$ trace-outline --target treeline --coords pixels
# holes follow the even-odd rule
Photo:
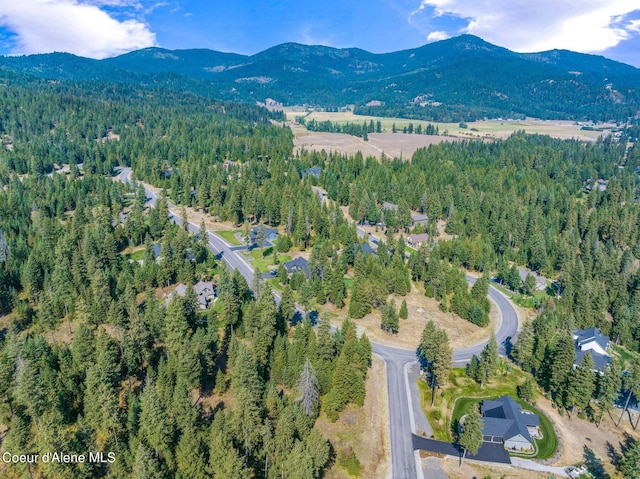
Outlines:
[[[362,124],[349,122],[345,123],[333,122],[329,120],[321,121],[311,120],[305,122],[307,130],[312,131],[339,133],[343,133],[363,138],[367,142],[369,133],[382,133],[381,121],[377,121],[375,127],[372,119],[368,124],[365,120]]]

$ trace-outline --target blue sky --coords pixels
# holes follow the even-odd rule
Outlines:
[[[0,54],[17,54],[65,51],[93,58],[103,58],[150,46],[159,46],[170,49],[205,48],[231,52],[251,54],[284,42],[294,42],[342,47],[358,47],[374,52],[386,52],[417,47],[426,43],[465,33],[475,34],[492,43],[520,52],[533,52],[560,48],[602,55],[640,67],[640,0],[425,0],[324,0],[308,2],[297,0],[258,1],[254,0],[0,0]]]

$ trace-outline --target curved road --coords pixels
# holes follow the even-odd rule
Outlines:
[[[422,471],[418,471],[418,466],[414,453],[412,434],[415,428],[413,414],[422,414],[420,408],[410,408],[410,400],[419,402],[420,397],[411,398],[405,369],[407,365],[416,361],[416,351],[388,346],[372,342],[373,352],[385,361],[387,373],[387,378],[391,463],[391,472],[389,476],[394,479],[416,479],[422,476]],[[254,281],[254,270],[242,254],[232,249],[232,245],[214,232],[208,232],[208,246],[227,266],[230,270],[238,269],[251,286]],[[501,323],[495,334],[500,347],[500,353],[505,354],[503,343],[507,338],[515,338],[518,330],[518,316],[510,301],[494,287],[490,286],[489,295],[499,308],[501,319]],[[464,366],[474,354],[478,356],[488,341],[485,341],[453,352],[454,366]],[[130,168],[121,168],[117,179],[126,183],[132,181]],[[149,202],[154,208],[159,195],[144,185]],[[172,215],[171,220],[180,225],[181,221],[175,210],[175,206],[170,203],[169,210]],[[188,231],[197,235],[200,226],[189,222]],[[377,238],[369,237],[370,242],[377,247]],[[474,283],[475,279],[468,276],[469,283]]]

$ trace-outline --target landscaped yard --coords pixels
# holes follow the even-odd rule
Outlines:
[[[525,377],[524,373],[516,369],[502,373],[481,388],[479,384],[466,376],[464,369],[454,369],[450,376],[449,384],[440,389],[437,393],[435,405],[431,408],[431,392],[426,383],[419,378],[419,386],[421,394],[423,408],[434,431],[434,437],[439,440],[450,441],[452,437],[452,431],[456,429],[460,418],[469,411],[471,407],[484,399],[495,399],[503,395],[508,394],[518,402],[522,408],[536,413],[540,418],[540,426],[543,436],[542,440],[536,440],[538,450],[535,458],[543,459],[551,457],[556,451],[558,444],[558,439],[548,418],[535,408],[517,398],[516,387],[524,381]]]
[[[250,251],[243,251],[243,254],[251,259],[252,264],[255,269],[261,273],[269,272],[272,269],[277,269],[279,264],[291,261],[292,257],[286,254],[278,254],[277,257],[278,265],[274,263],[273,248],[271,247],[262,249],[256,248]]]
[[[530,308],[537,309],[549,299],[549,296],[546,291],[535,291],[532,295],[528,295],[514,292],[498,283],[492,282],[491,285],[495,287],[509,297],[516,304],[524,308]]]
[[[216,231],[216,233],[232,245],[239,246],[243,244],[234,236],[238,233],[242,234],[242,230],[232,230],[230,231]]]

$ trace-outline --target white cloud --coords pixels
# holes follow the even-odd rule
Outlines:
[[[427,36],[427,42],[433,42],[447,39],[451,37],[452,36],[445,31],[432,31],[434,32],[430,32]]]
[[[0,25],[15,33],[16,40],[13,52],[26,54],[62,51],[93,58],[103,58],[150,46],[156,45],[155,35],[146,24],[136,19],[118,20],[98,6],[139,8],[139,2],[131,0],[91,0],[87,1],[69,0],[0,0]]]
[[[600,52],[615,46],[620,42],[629,38],[638,26],[631,23],[625,25],[618,21],[623,16],[639,8],[637,0],[535,0],[511,0],[507,2],[500,0],[423,0],[419,6],[411,13],[410,22],[415,24],[422,16],[429,14],[431,19],[448,16],[466,20],[468,24],[462,30],[454,33],[470,33],[496,44],[521,52],[542,51],[557,48],[585,52]]]

